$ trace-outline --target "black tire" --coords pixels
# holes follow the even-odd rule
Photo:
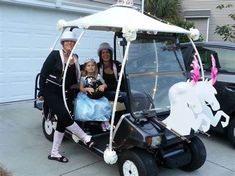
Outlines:
[[[42,126],[43,132],[45,136],[49,141],[53,141],[53,138],[57,122],[56,116],[55,115],[51,113],[50,108],[48,111],[44,111],[43,114]]]
[[[128,150],[122,153],[121,154],[118,161],[120,175],[123,176],[147,176],[157,176],[158,174],[158,170],[155,158],[149,153],[146,152],[146,151],[138,149],[130,149],[132,150]]]
[[[235,117],[231,117],[230,120],[227,131],[228,138],[233,147],[235,148]]]
[[[204,145],[202,141],[196,136],[191,139],[191,143],[186,144],[186,148],[187,152],[189,152],[191,156],[191,162],[186,165],[179,168],[185,171],[193,171],[201,167],[204,163],[206,159],[206,150]]]

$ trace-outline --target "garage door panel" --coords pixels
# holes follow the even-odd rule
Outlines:
[[[18,5],[11,5],[0,2],[0,103],[30,99],[34,98],[34,84],[36,75],[40,70],[44,61],[49,54],[49,49],[60,32],[56,30],[56,24],[59,19],[71,20],[83,16],[79,13],[57,10],[47,9]],[[100,43],[105,41],[112,44],[112,39],[111,35],[106,36],[107,33],[94,33],[88,34],[92,36],[80,44],[78,49],[76,52],[79,56],[80,60],[83,60],[88,57],[98,58],[97,53],[97,49]],[[58,42],[57,48],[62,48]]]
[[[5,47],[24,48],[36,48],[34,47],[44,48],[50,45],[50,43],[53,43],[53,39],[56,38],[57,35],[53,35],[53,33],[44,34],[32,33],[26,31],[24,32],[11,32],[9,31],[4,34],[6,34],[3,38]]]
[[[33,87],[31,82],[13,82],[15,83],[7,84],[3,85],[3,87],[5,87],[3,96],[2,97],[2,101],[5,102],[16,101],[21,100],[32,99],[33,91]]]
[[[26,33],[7,32],[4,34],[7,34],[3,37],[4,43],[4,47],[13,48],[18,48],[16,47],[24,48],[28,48],[30,47],[30,43],[25,41],[27,40],[26,39],[30,37],[30,35]]]
[[[34,69],[36,65],[34,62],[34,60],[28,59],[14,58],[10,58],[12,59],[8,59],[5,63],[4,61],[4,64],[7,68],[4,69],[8,72],[8,74],[14,73],[18,73],[16,74],[23,75],[20,73],[28,72],[29,75],[31,73],[29,72],[36,70]]]
[[[25,58],[27,57],[27,53],[30,54],[29,49],[29,47],[18,47],[14,45],[16,44],[10,44],[10,47],[9,45],[5,45],[4,48],[5,48],[3,52],[3,57],[8,60],[11,59]]]
[[[37,49],[43,49],[48,48],[47,51],[48,52],[50,47],[53,43],[57,35],[53,35],[52,33],[50,34],[45,35],[37,34],[33,34],[35,35],[31,38],[29,40],[30,43],[34,43],[33,47],[31,47],[32,49],[36,48]]]
[[[4,81],[0,84],[0,89],[2,89],[0,95],[0,101],[3,102],[17,101],[19,100],[32,99],[34,90],[34,83],[32,80],[35,78],[36,74],[29,73],[32,75],[30,77],[27,73],[25,74],[20,73],[20,74],[21,75],[12,73],[11,75],[5,76],[4,77],[0,75],[0,79]]]

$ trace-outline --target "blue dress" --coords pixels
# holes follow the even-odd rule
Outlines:
[[[105,97],[104,96],[98,99],[92,99],[88,97],[86,93],[80,92],[79,92],[75,100],[75,105],[74,110],[75,120],[82,121],[109,121],[109,120],[111,116],[111,106],[107,98]],[[88,77],[83,77],[82,76],[81,81],[85,88],[86,87],[90,87],[90,83],[88,79],[85,79]],[[99,74],[96,80],[101,82],[104,83],[104,82],[101,76]]]

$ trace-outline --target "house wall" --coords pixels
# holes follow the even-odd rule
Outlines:
[[[197,27],[202,30],[201,31],[203,35],[204,39],[206,39],[206,33],[207,29],[205,29],[206,24],[209,19],[209,24],[208,41],[223,41],[221,37],[218,35],[214,33],[217,25],[233,24],[235,23],[228,15],[232,13],[234,14],[235,12],[235,0],[182,0],[182,8],[183,12],[188,11],[192,11],[199,10],[197,11],[204,10],[210,10],[210,14],[209,18],[203,17],[199,17],[201,16],[191,18],[187,18],[187,20],[195,22],[196,27]],[[216,7],[221,4],[232,4],[233,6],[232,8],[228,8],[221,10],[217,9]]]

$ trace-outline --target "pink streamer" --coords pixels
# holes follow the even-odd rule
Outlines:
[[[218,70],[216,67],[216,64],[215,59],[213,55],[211,55],[212,68],[211,71],[212,85],[214,85],[216,81]]]
[[[198,60],[195,54],[194,56],[194,60],[193,60],[191,65],[193,68],[194,69],[190,71],[191,75],[191,77],[193,85],[195,85],[198,81],[200,78],[200,67],[198,63]]]

